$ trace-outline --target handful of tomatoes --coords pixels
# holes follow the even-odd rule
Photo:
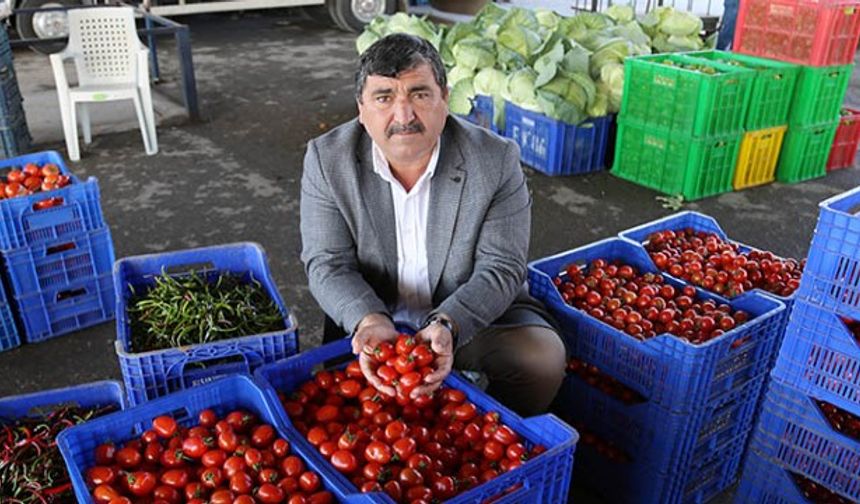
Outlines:
[[[85,475],[95,501],[102,504],[130,504],[134,502],[207,504],[277,504],[329,504],[334,502],[334,495],[323,489],[319,475],[306,469],[303,461],[291,452],[290,442],[278,436],[273,426],[261,422],[251,413],[239,410],[231,412],[223,419],[219,419],[213,410],[205,410],[199,413],[199,424],[189,429],[182,427],[170,416],[160,416],[153,420],[151,429],[146,431],[138,438],[119,446],[109,443],[98,446],[95,451],[96,466],[89,469]]]
[[[12,169],[6,174],[5,179],[0,178],[0,199],[12,198],[34,194],[40,192],[45,192],[64,187],[71,183],[71,177],[61,174],[58,166],[53,163],[47,163],[40,167],[33,163],[28,163],[21,169]]]
[[[400,334],[393,345],[390,341],[380,343],[372,350],[372,361],[376,365],[375,373],[384,384],[394,387],[397,393],[398,401],[404,405],[410,402],[410,392],[423,382],[424,378],[436,370],[431,366],[435,361],[437,356],[428,343],[419,341],[414,335]],[[420,402],[425,402],[427,397],[415,399]]]
[[[398,503],[421,504],[443,501],[516,468],[546,450],[543,446],[530,444],[501,421],[498,412],[482,413],[463,391],[450,388],[439,389],[433,396],[421,396],[419,401],[390,397],[379,392],[365,380],[357,361],[351,361],[344,370],[318,371],[312,380],[303,383],[289,396],[281,395],[282,403],[294,426],[339,471],[348,477],[361,492],[385,492]]]

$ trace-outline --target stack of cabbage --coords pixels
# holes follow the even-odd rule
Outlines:
[[[562,17],[551,11],[516,8],[505,9],[490,3],[471,22],[445,26],[437,25],[425,19],[403,13],[375,19],[356,40],[359,54],[381,37],[393,33],[408,33],[428,39],[440,52],[448,70],[448,80],[451,87],[450,110],[463,116],[471,111],[471,99],[477,94],[490,96],[494,99],[495,124],[502,128],[505,99],[524,109],[535,111],[570,124],[578,124],[588,118],[619,112],[624,81],[623,60],[629,56],[665,52],[696,50],[706,46],[700,36],[702,21],[697,16],[662,6],[637,20],[631,7],[618,5],[610,7],[605,14],[585,12],[572,17]]]

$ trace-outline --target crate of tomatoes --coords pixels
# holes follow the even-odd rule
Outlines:
[[[283,421],[295,427],[304,437],[295,444],[314,452],[314,457],[324,462],[324,474],[347,493],[359,490],[376,502],[432,502],[465,503],[488,502],[552,504],[566,502],[578,433],[551,414],[523,419],[452,372],[434,395],[410,398],[410,392],[432,368],[435,357],[429,347],[401,327],[402,333],[394,344],[381,343],[373,352],[372,363],[381,382],[396,389],[396,397],[388,396],[367,383],[356,360],[330,368],[324,364],[352,356],[347,338],[258,369],[254,374],[273,402],[280,402]]]
[[[614,237],[529,263],[529,284],[532,295],[543,301],[559,322],[570,353],[622,382],[646,399],[671,412],[688,412],[725,393],[735,391],[764,374],[772,360],[785,306],[781,301],[753,292],[729,301],[659,272],[642,246]]]
[[[61,156],[56,151],[45,151],[0,161],[0,241],[0,250],[16,249],[68,237],[101,228],[105,226],[100,203],[99,187],[96,179],[91,177],[83,181],[68,171]]]
[[[299,436],[283,425],[262,391],[249,377],[233,376],[165,397],[65,430],[57,441],[68,468],[78,503],[187,502],[220,504],[301,502],[322,504],[349,501],[324,475],[315,459],[308,456],[295,441]]]

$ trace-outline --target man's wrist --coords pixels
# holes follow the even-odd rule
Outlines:
[[[422,326],[422,329],[430,325],[437,324],[447,329],[451,334],[453,339],[456,340],[459,332],[456,322],[444,313],[438,312],[440,313],[433,313],[427,318]]]

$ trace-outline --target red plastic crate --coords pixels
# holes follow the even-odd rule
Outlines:
[[[741,0],[732,51],[813,66],[852,64],[860,33],[860,3],[854,0]]]
[[[842,110],[847,113],[841,116],[840,121],[827,163],[827,172],[853,166],[857,149],[860,142],[860,110],[848,108],[847,107]]]

